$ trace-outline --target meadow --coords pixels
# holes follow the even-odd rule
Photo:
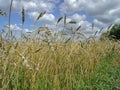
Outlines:
[[[84,42],[80,40],[81,35],[84,36],[79,31],[81,27],[80,26],[76,29],[71,29],[72,34],[64,34],[64,32],[52,34],[48,27],[41,27],[42,29],[38,28],[36,32],[38,33],[32,36],[32,32],[29,32],[30,37],[25,34],[21,34],[21,38],[18,40],[14,36],[11,29],[9,28],[8,32],[7,32],[3,35],[1,32],[0,37],[0,89],[3,90],[120,90],[120,41],[108,40],[110,39],[105,38],[102,40],[95,40],[94,37],[90,38],[89,38]],[[64,20],[64,26],[62,31],[66,31],[66,16],[59,18],[57,22],[58,24],[63,18]],[[24,13],[24,8],[22,8],[22,24],[24,25],[25,18]],[[38,16],[37,20],[45,14],[45,11]],[[76,24],[76,22],[74,21],[70,21],[69,24]],[[75,39],[78,34],[79,38]],[[9,20],[9,24],[10,26],[10,18]],[[46,30],[41,30],[44,29]],[[70,35],[71,37],[68,36]],[[32,37],[35,36],[37,37]]]

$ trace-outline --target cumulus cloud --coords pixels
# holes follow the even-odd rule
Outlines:
[[[34,10],[41,11],[48,11],[48,12],[52,10],[54,10],[52,9],[56,6],[54,5],[60,0],[56,0],[56,2],[53,2],[53,0],[13,0],[13,2],[12,9],[15,10],[20,10],[22,5],[24,5],[25,9],[29,11],[30,9],[30,11]],[[0,8],[3,8],[8,9],[10,5],[10,1],[12,0],[0,0]]]
[[[87,21],[87,17],[86,19],[87,16],[85,15],[81,15],[77,13],[76,13],[69,17],[72,21],[73,20],[77,21],[77,23],[74,28],[76,29],[78,26],[81,26],[81,33],[83,33],[86,37],[87,39],[89,36],[93,36],[95,33],[95,32],[100,30],[99,26],[98,26],[95,25],[93,31],[92,28],[92,23]],[[99,24],[100,26],[104,24],[96,20],[94,20],[96,24],[97,21],[97,25]],[[101,35],[99,34],[97,34],[96,37],[97,38]]]
[[[80,15],[76,13],[74,14],[73,15],[71,18],[76,21],[79,22],[80,21],[84,21],[86,19],[86,15]]]
[[[68,24],[65,26],[68,28],[72,27],[72,29],[73,27],[75,31],[80,25],[81,27],[80,32],[84,34],[86,37],[87,38],[90,36],[94,35],[96,31],[99,31],[101,29],[99,27],[95,26],[94,25],[94,30],[92,30],[92,26],[91,22],[88,22],[86,17],[88,16],[84,15],[81,15],[77,13],[75,13],[71,16],[68,16],[66,20],[66,21]],[[64,21],[62,20],[58,25],[59,29],[62,30],[64,29],[62,28],[60,28],[64,26]],[[68,22],[70,21],[73,20],[74,22],[74,20],[78,23],[74,24],[69,24]],[[98,34],[95,36],[97,37],[100,35]],[[67,29],[68,33],[69,33],[69,32]]]
[[[54,23],[55,19],[55,16],[52,14],[46,14],[42,17],[41,17],[39,21],[45,22],[48,23]],[[30,12],[29,15],[32,19],[36,20],[40,13],[36,12]]]
[[[64,3],[61,4],[60,9],[62,12],[67,13],[81,10],[82,8],[81,7],[81,3],[85,2],[83,1],[85,0],[64,0]]]
[[[16,12],[17,11],[21,12],[21,7],[23,4],[27,15],[29,15],[31,19],[36,20],[40,13],[44,11],[48,11],[47,12],[40,20],[42,22],[44,22],[48,24],[48,26],[51,26],[51,24],[54,24],[56,20],[56,16],[55,18],[56,12],[53,11],[55,10],[54,9],[59,6],[55,6],[60,4],[59,8],[61,12],[62,13],[66,13],[68,15],[67,22],[71,21],[69,20],[73,20],[77,21],[77,25],[72,27],[76,27],[80,25],[81,25],[84,33],[92,34],[94,32],[90,31],[91,29],[91,22],[95,24],[95,29],[97,30],[101,28],[99,27],[105,27],[111,24],[118,23],[120,23],[120,0],[85,0],[13,0],[13,2],[12,11]],[[11,0],[0,0],[0,8],[8,10],[10,3]],[[10,28],[12,28],[18,30],[20,30],[20,28],[15,25]],[[88,19],[89,17],[91,17],[94,19],[90,21],[88,21]],[[84,11],[86,13],[82,13],[82,15],[79,14],[80,11]],[[61,26],[64,24],[61,22],[60,21],[59,26]],[[55,13],[55,15],[53,14],[54,12]],[[64,2],[61,2],[62,1]]]
[[[84,10],[88,16],[91,16],[95,18],[95,21],[93,22],[101,22],[101,24],[103,23],[107,24],[114,23],[118,23],[120,18],[120,11],[119,13],[120,7],[120,0],[113,0],[115,1],[111,0],[64,0],[64,4],[63,2],[60,7],[61,12],[68,13],[68,12],[72,12]]]
[[[68,19],[77,21],[77,24],[74,25],[77,27],[81,25],[83,30],[84,29],[85,29],[91,26],[91,23],[87,21],[86,16],[87,15],[81,15],[77,13],[73,14],[73,15],[68,17]]]
[[[14,24],[12,25],[11,23],[10,28],[11,30],[15,30],[15,31],[19,30],[23,30],[16,24]]]
[[[54,22],[55,20],[55,16],[52,14],[45,14],[41,19],[42,21],[49,22]]]
[[[22,31],[23,30],[19,25],[15,24],[11,24],[10,27],[11,30],[14,31]],[[30,30],[26,28],[25,27],[24,31],[27,32]],[[9,28],[8,24],[7,27],[8,28]]]
[[[37,16],[38,18],[39,13],[44,12],[42,11],[47,11],[49,13],[53,11],[55,7],[55,4],[59,2],[59,0],[53,1],[55,0],[13,0],[12,11],[14,12],[18,11],[16,12],[20,12],[21,11],[21,7],[24,6],[24,8],[27,14],[35,20],[36,18]],[[47,22],[53,22],[55,18],[56,17],[52,14],[47,14],[42,18],[41,19],[42,21]],[[8,10],[8,9],[10,5],[10,1],[12,0],[0,0],[0,8],[2,8]]]
[[[106,24],[102,22],[97,19],[94,19],[93,22],[96,26],[101,27],[101,26],[105,27],[106,25]]]
[[[50,2],[50,1],[36,0],[31,0],[29,1],[25,1],[21,2],[24,4],[26,10],[35,11],[39,11],[39,12],[43,11],[47,11],[48,12],[52,11],[55,6],[55,3]]]

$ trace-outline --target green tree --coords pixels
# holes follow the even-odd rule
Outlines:
[[[102,34],[100,38],[102,40],[108,38],[111,40],[114,40],[112,39],[116,40],[120,40],[120,24],[114,24],[116,25],[112,26],[112,28],[108,31]]]
[[[108,32],[108,36],[111,40],[112,39],[120,40],[120,24],[115,24],[111,29],[109,33]]]

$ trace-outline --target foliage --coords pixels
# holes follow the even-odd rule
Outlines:
[[[108,36],[110,37],[108,38],[117,39],[115,40],[120,40],[120,24],[115,24],[111,29]]]

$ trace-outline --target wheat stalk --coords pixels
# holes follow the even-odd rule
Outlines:
[[[22,13],[21,11],[22,16],[22,28],[24,31],[24,27],[23,26],[24,26],[25,16],[25,10],[23,5],[22,7]]]
[[[8,35],[8,39],[9,37],[9,40],[12,35],[10,24],[11,24],[11,14],[12,8],[13,0],[11,0],[9,12],[9,21],[8,19],[9,23],[9,27],[8,30],[9,28]]]

